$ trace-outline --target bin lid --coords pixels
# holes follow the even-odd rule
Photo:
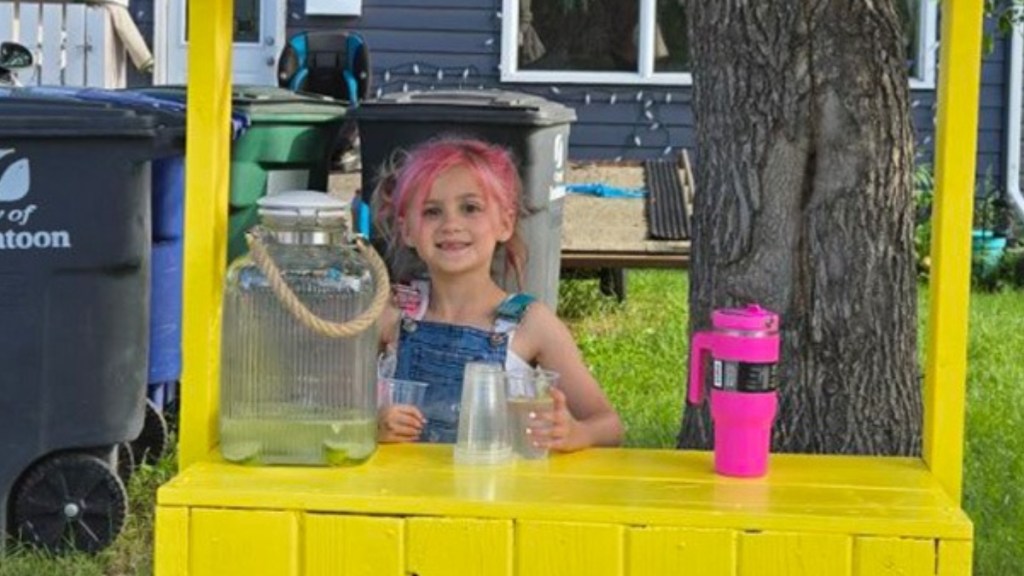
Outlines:
[[[433,90],[429,91],[415,91],[387,94],[375,100],[366,101],[350,112],[358,120],[397,120],[405,122],[444,122],[457,121],[461,123],[478,122],[496,124],[520,124],[542,126],[570,123],[576,120],[575,111],[571,108],[536,95],[502,90]]]
[[[232,94],[233,104],[236,109],[247,114],[254,122],[280,120],[285,121],[303,120],[308,121],[331,121],[346,115],[348,107],[346,103],[324,95],[298,92],[271,86],[235,86]]]
[[[80,102],[69,99],[36,97],[24,98],[17,96],[6,97],[9,93],[0,93],[0,138],[9,137],[40,139],[56,137],[68,138],[77,137],[127,137],[154,138],[157,133],[158,123],[151,115],[141,114],[132,110],[120,109],[93,103]]]
[[[156,98],[130,90],[111,90],[107,89],[57,86],[36,86],[19,88],[10,93],[10,97],[20,100],[28,99],[50,101],[54,99],[70,100],[79,103],[94,104],[103,107],[134,110],[154,117],[161,128],[162,143],[169,147],[171,152],[178,154],[184,149],[185,141],[186,116],[184,103]]]
[[[235,85],[232,93],[233,117],[244,117],[247,127],[250,122],[289,121],[325,122],[334,120],[345,115],[347,111],[346,103],[323,95],[300,93],[285,89],[271,86],[259,86]],[[164,85],[156,87],[135,90],[151,97],[176,101],[184,104],[186,100],[186,85]]]

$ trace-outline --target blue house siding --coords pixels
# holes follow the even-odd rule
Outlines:
[[[305,30],[350,29],[362,34],[370,47],[374,92],[391,93],[396,91],[438,88],[491,88],[533,93],[575,108],[578,118],[570,133],[570,157],[576,160],[636,160],[655,157],[683,148],[693,151],[696,139],[690,86],[553,85],[500,82],[499,68],[501,37],[500,1],[494,0],[364,0],[361,17],[329,17],[305,15],[305,0],[287,0],[287,31],[289,35]],[[1006,41],[998,41],[983,63],[977,161],[979,178],[987,172],[1001,185],[1004,162],[1005,85],[1007,76]],[[912,121],[915,129],[919,158],[931,163],[934,146],[935,90],[912,90]],[[131,0],[131,11],[147,38],[152,38],[152,0]]]

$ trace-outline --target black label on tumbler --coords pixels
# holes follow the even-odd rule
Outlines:
[[[713,385],[716,389],[727,391],[752,392],[765,392],[777,389],[777,363],[748,363],[714,360],[713,367],[714,372]]]

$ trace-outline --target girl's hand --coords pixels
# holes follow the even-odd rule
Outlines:
[[[531,424],[528,433],[532,438],[535,446],[562,452],[569,452],[578,450],[589,445],[580,436],[583,431],[568,409],[566,396],[562,391],[556,388],[551,388],[550,393],[553,399],[554,406],[550,413],[539,413],[531,418]]]
[[[426,421],[419,409],[411,405],[396,404],[382,407],[378,414],[378,420],[377,433],[378,441],[383,443],[412,442],[418,440]]]

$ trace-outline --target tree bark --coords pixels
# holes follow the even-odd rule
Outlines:
[[[773,433],[773,451],[907,455],[919,453],[922,410],[916,358],[916,281],[913,252],[913,139],[909,116],[909,91],[901,27],[893,0],[714,1],[688,0],[698,149],[689,304],[691,333],[709,328],[711,310],[757,302],[781,315],[782,345],[779,378],[780,409]],[[709,448],[711,428],[707,405],[686,406],[678,446]]]

